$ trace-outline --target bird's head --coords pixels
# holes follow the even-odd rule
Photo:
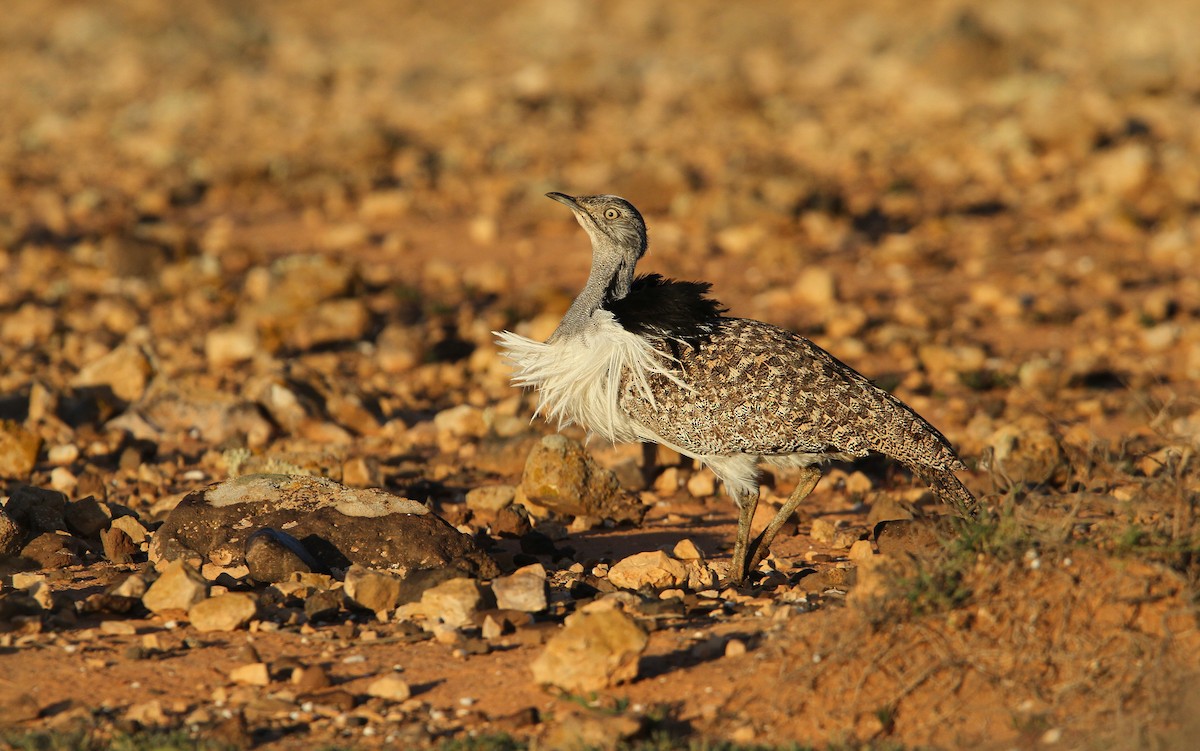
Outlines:
[[[550,192],[546,196],[569,207],[591,240],[593,255],[593,272],[607,279],[606,298],[617,299],[628,293],[636,263],[645,254],[648,244],[646,225],[639,211],[625,199],[612,195],[599,195],[574,197],[558,192]]]

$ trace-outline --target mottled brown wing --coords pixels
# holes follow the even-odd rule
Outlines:
[[[836,453],[859,456],[874,450],[906,463],[950,469],[962,467],[943,436],[907,406],[810,341],[794,333],[764,323],[743,319],[722,319],[715,332],[697,348],[665,341],[658,345],[677,359],[680,378],[690,390],[660,376],[652,378],[653,405],[633,388],[625,388],[621,405],[635,418],[677,446],[701,455],[738,453],[764,455],[803,453]]]

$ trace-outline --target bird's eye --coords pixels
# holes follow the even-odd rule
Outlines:
[[[620,216],[620,211],[615,208],[609,208],[605,210],[604,215],[606,219],[613,220]]]

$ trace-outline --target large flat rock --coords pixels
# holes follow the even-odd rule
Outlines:
[[[346,568],[353,564],[405,572],[449,566],[486,579],[500,574],[495,562],[468,536],[459,532],[419,502],[372,489],[351,489],[324,478],[299,475],[257,475],[237,477],[190,493],[178,504],[155,534],[150,550],[151,560],[197,556],[222,566],[243,564],[248,537],[265,527],[281,530],[296,539],[323,565],[333,568]]]

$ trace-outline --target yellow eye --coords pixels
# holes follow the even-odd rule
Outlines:
[[[606,219],[613,220],[620,216],[620,211],[615,208],[609,208],[605,210],[604,215]]]

